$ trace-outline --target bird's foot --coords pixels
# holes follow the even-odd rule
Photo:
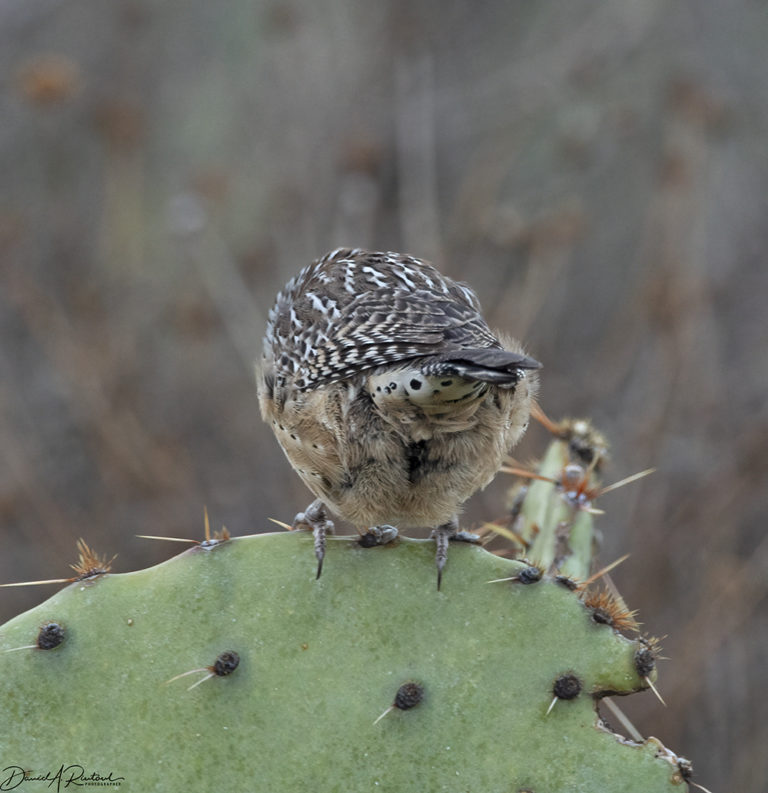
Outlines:
[[[434,529],[430,535],[436,542],[437,589],[440,590],[443,570],[447,560],[448,544],[450,540],[468,541],[469,542],[476,541],[476,536],[458,529],[458,518],[454,517],[449,521]]]
[[[328,518],[325,504],[319,499],[311,503],[304,512],[300,512],[295,516],[292,529],[296,530],[313,531],[315,555],[318,561],[317,573],[316,578],[320,577],[322,570],[326,546],[326,536],[334,532],[334,524]]]
[[[360,535],[359,543],[363,548],[368,548],[387,544],[395,540],[399,533],[396,527],[386,524],[383,524],[371,527],[364,533]]]
[[[474,533],[462,530],[463,531],[458,531],[453,535],[448,538],[450,541],[459,542],[463,542],[475,544],[479,543],[481,539],[480,535],[474,534]]]

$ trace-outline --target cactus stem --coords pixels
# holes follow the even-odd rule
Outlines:
[[[355,740],[335,745],[332,766],[325,756],[311,775],[327,778],[329,769],[346,789],[370,790],[385,772],[392,790],[425,790],[466,791],[468,777],[477,767],[487,790],[608,790],[614,793],[678,793],[686,788],[675,757],[654,754],[658,741],[628,748],[598,727],[595,699],[648,689],[644,677],[656,678],[658,642],[648,637],[627,638],[592,622],[582,599],[546,572],[550,564],[532,549],[524,560],[502,560],[479,548],[451,547],[455,566],[448,569],[447,592],[434,598],[435,541],[407,539],[380,553],[360,550],[356,535],[327,543],[332,575],[316,589],[309,536],[277,531],[238,539],[222,549],[226,557],[209,557],[187,545],[178,556],[144,571],[106,577],[96,588],[77,583],[1,629],[0,652],[22,640],[33,646],[42,626],[54,621],[66,631],[57,656],[6,653],[1,663],[0,701],[10,704],[0,723],[0,746],[23,763],[43,767],[83,745],[92,747],[97,758],[120,757],[123,769],[133,769],[135,788],[151,789],[156,771],[146,756],[169,757],[165,787],[176,790],[238,788],[240,769],[260,746],[258,790],[301,790],[306,777],[304,742],[294,740],[306,728],[308,713],[320,712],[326,722],[363,719]],[[425,687],[424,699],[411,713],[388,713],[368,729],[387,706],[395,708],[397,687],[414,680]],[[535,509],[527,525],[556,525],[568,513],[550,485],[536,481],[552,514]],[[234,711],[249,730],[215,747]],[[109,728],[110,714],[97,704],[107,700],[124,715],[119,732]],[[557,699],[568,699],[569,685],[554,685],[562,676],[581,692],[550,719]],[[211,681],[234,668],[234,653],[216,658],[227,647],[235,647],[242,658],[232,681]],[[490,574],[517,578],[503,589],[478,587]],[[562,573],[582,581],[592,574],[586,563]],[[340,668],[369,669],[364,680],[337,674]],[[435,751],[451,745],[450,764],[438,762]],[[523,582],[542,571],[541,580],[520,593]],[[551,470],[562,471],[562,462],[553,452]],[[28,755],[30,746],[45,747],[45,754]],[[212,682],[197,695],[191,690]]]
[[[606,493],[624,486],[655,472],[656,468],[651,468],[638,472],[607,486],[589,486],[590,479],[600,460],[599,456],[594,456],[587,468],[577,464],[569,464],[564,468],[563,473],[559,479],[536,473],[514,465],[506,465],[501,467],[500,471],[525,478],[529,480],[534,479],[554,484],[565,491],[564,496],[570,505],[589,513],[597,515],[605,514],[604,510],[593,507],[591,502]]]

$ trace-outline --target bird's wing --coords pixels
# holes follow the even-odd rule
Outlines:
[[[488,348],[500,349],[500,344],[474,306],[451,296],[429,290],[382,289],[363,293],[341,308],[336,317],[317,308],[311,320],[305,314],[304,327],[297,340],[303,352],[300,367],[305,389],[344,379],[381,366],[396,365],[413,359],[441,354],[449,350]]]

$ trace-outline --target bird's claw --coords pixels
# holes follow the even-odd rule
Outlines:
[[[362,547],[367,548],[381,545],[385,545],[396,539],[399,533],[396,527],[386,524],[382,524],[376,526],[370,527],[365,533],[360,536],[359,543]]]
[[[293,522],[293,530],[312,531],[314,538],[314,549],[318,564],[316,578],[318,580],[322,572],[326,546],[326,536],[334,532],[334,524],[328,519],[325,504],[320,500],[316,500],[309,505],[304,512],[297,513]]]
[[[458,519],[454,518],[446,523],[434,529],[430,535],[436,542],[436,555],[435,557],[437,569],[437,589],[440,590],[443,570],[447,561],[448,545],[449,541],[454,539],[471,542],[475,540],[469,539],[477,536],[469,533],[458,530]]]
[[[481,539],[480,535],[474,534],[474,533],[462,530],[449,537],[449,541],[458,542],[464,542],[474,544],[479,543]]]

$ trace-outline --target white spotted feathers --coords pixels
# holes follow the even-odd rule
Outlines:
[[[478,397],[487,382],[511,389],[524,375],[525,370],[538,368],[540,364],[522,354],[504,350],[481,316],[477,297],[471,289],[442,275],[428,263],[408,255],[371,252],[359,249],[340,249],[329,253],[302,270],[279,294],[270,313],[264,347],[264,361],[275,375],[274,385],[304,391],[363,375],[370,378],[366,387],[376,403],[405,391],[410,401],[423,406]]]

